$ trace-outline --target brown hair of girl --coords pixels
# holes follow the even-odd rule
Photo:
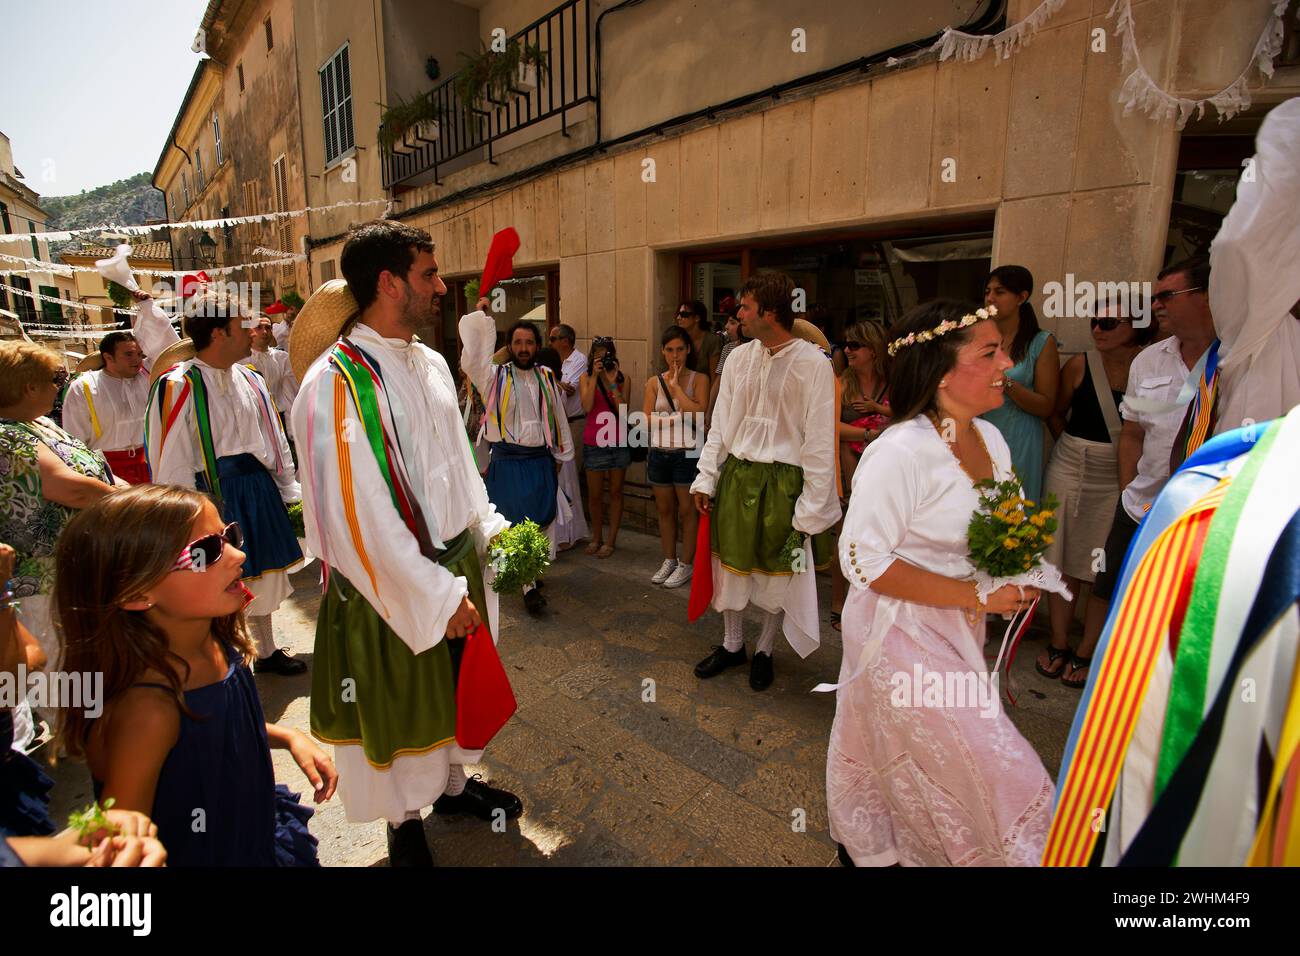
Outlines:
[[[76,514],[67,524],[57,544],[52,608],[59,622],[65,671],[103,673],[103,701],[107,705],[151,670],[163,674],[183,714],[194,717],[185,706],[183,687],[189,675],[189,665],[168,649],[166,635],[139,611],[125,610],[121,605],[139,599],[150,587],[172,571],[178,555],[193,539],[193,528],[207,498],[198,492],[174,486],[147,484],[112,493]],[[94,721],[80,709],[69,708],[60,711],[59,736],[64,753],[83,758]],[[212,621],[212,633],[220,641],[233,647],[248,662],[254,651],[241,611]]]
[[[881,323],[868,320],[855,323],[845,332],[845,340],[867,346],[873,351],[872,367],[877,381],[877,389],[888,388],[888,376],[887,331]],[[874,400],[874,396],[860,394],[857,376],[853,369],[847,365],[840,376],[842,387],[843,402],[846,406],[858,400]]]

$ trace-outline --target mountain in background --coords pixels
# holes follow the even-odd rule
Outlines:
[[[46,230],[55,231],[91,227],[107,223],[126,225],[142,225],[149,219],[163,219],[165,212],[162,194],[150,185],[151,176],[150,172],[142,172],[134,176],[72,196],[41,196],[40,205],[48,214]]]

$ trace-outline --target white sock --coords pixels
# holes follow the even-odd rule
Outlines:
[[[532,582],[523,586],[523,592],[525,595],[536,588],[536,583]]]
[[[726,651],[733,653],[744,649],[743,632],[743,611],[734,611],[729,610],[723,611],[724,633],[723,647]]]
[[[782,620],[784,611],[764,613],[762,630],[756,645],[756,653],[764,653],[770,656],[772,655],[776,635]]]
[[[270,656],[277,649],[274,641],[271,614],[246,618],[247,622],[256,646],[257,654],[260,659],[264,659]]]
[[[461,794],[465,789],[467,778],[462,765],[450,765],[449,770],[447,784],[444,791],[444,795],[456,796]]]

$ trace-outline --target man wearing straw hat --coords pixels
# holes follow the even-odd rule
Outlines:
[[[302,498],[285,433],[263,378],[240,363],[250,352],[249,311],[234,300],[207,291],[187,302],[184,329],[188,337],[165,349],[154,364],[145,420],[145,443],[154,482],[198,489],[212,495],[225,521],[238,523],[243,533],[245,558],[243,583],[254,597],[245,612],[258,649],[255,670],[287,676],[305,673],[306,665],[275,646],[271,615],[292,591],[289,575],[304,560],[285,506]]]
[[[828,531],[841,517],[835,479],[835,382],[823,336],[807,321],[793,318],[794,281],[781,272],[760,270],[741,289],[739,316],[743,331],[752,340],[736,348],[726,363],[710,431],[691,490],[700,513],[709,513],[714,587],[711,605],[723,614],[724,642],[694,668],[696,676],[706,680],[747,661],[743,633],[743,612],[752,603],[762,612],[763,623],[750,670],[750,688],[759,692],[773,681],[772,653],[778,627],[803,658],[820,644],[814,566],[830,565],[831,551]],[[797,560],[786,551],[793,532],[797,534]]]
[[[428,233],[394,221],[376,220],[353,229],[340,255],[344,280],[326,281],[305,303],[293,328],[289,358],[302,384],[292,414],[304,481],[304,520],[309,548],[323,560],[326,587],[317,622],[311,713],[312,734],[335,747],[341,796],[349,821],[386,820],[390,863],[394,866],[432,866],[420,812],[431,803],[439,814],[468,812],[495,823],[523,812],[518,797],[466,776],[463,765],[478,762],[483,751],[461,746],[461,706],[472,693],[459,669],[466,641],[484,623],[496,635],[496,595],[483,585],[483,559],[488,542],[509,524],[491,505],[465,435],[454,380],[443,356],[414,340],[415,329],[433,320],[433,297],[445,293]]]
[[[93,450],[102,452],[114,474],[131,484],[149,483],[150,477],[143,444],[145,411],[151,382],[143,366],[144,353],[131,332],[115,331],[103,336],[96,352],[84,358],[76,368],[81,374],[71,385],[64,400],[63,427]]]

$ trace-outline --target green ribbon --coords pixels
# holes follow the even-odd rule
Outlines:
[[[1230,486],[1212,519],[1202,549],[1179,639],[1166,709],[1156,775],[1154,798],[1158,800],[1190,747],[1203,720],[1209,667],[1215,634],[1215,627],[1226,567],[1240,517],[1252,487],[1264,465],[1281,426],[1278,419],[1265,433]]]
[[[198,368],[192,366],[184,375],[190,382],[193,395],[196,426],[200,442],[200,450],[204,460],[204,468],[210,492],[219,504],[222,500],[214,444],[212,436],[207,396],[203,378]]]

